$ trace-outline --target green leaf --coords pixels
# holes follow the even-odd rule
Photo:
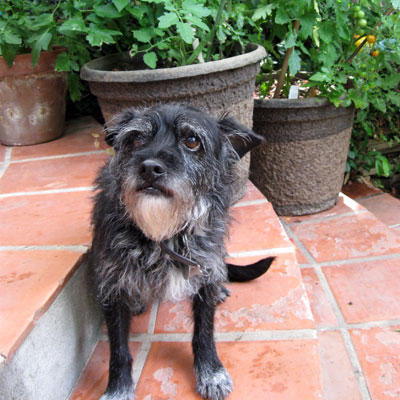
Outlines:
[[[387,95],[387,99],[392,103],[398,107],[400,107],[400,93],[396,92],[389,92]]]
[[[281,7],[277,9],[277,10],[275,18],[275,22],[278,24],[285,24],[291,21],[290,17],[289,16],[285,10]]]
[[[17,35],[11,32],[6,30],[4,33],[4,41],[9,44],[14,44],[19,45],[22,43],[22,39]]]
[[[195,2],[191,0],[187,0],[183,1],[182,6],[183,10],[187,11],[194,16],[198,17],[200,18],[209,16],[211,13],[210,9],[207,8],[202,5]]]
[[[188,44],[192,44],[193,40],[194,40],[194,36],[192,27],[187,23],[178,23],[177,26],[177,30],[180,36],[184,42]]]
[[[321,40],[328,44],[331,43],[335,35],[335,32],[334,25],[330,23],[322,23],[319,29],[319,35]]]
[[[159,22],[158,27],[162,29],[166,29],[179,22],[179,19],[176,13],[172,12],[170,12],[158,18]]]
[[[289,70],[292,75],[294,75],[300,70],[301,66],[301,60],[299,56],[297,51],[294,48],[293,51],[289,59]]]
[[[10,45],[5,43],[1,45],[1,51],[2,55],[6,61],[9,67],[10,67],[13,65],[13,61],[16,55],[17,51],[17,47],[13,45]]]
[[[87,32],[87,28],[84,21],[82,17],[77,16],[69,19],[62,24],[59,29],[61,33],[65,33],[69,31],[83,32]]]
[[[288,37],[286,41],[285,42],[285,48],[287,49],[295,46],[296,44],[296,35],[292,32],[290,32]]]
[[[51,33],[47,30],[42,33],[36,38],[36,36],[33,40],[32,51],[32,67],[34,67],[35,66],[40,55],[41,50],[47,50],[52,37]]]
[[[264,5],[256,9],[252,17],[253,22],[254,21],[258,21],[260,19],[265,19],[272,14],[272,12],[275,7],[273,4],[267,4],[269,5]]]
[[[125,7],[129,5],[130,1],[128,0],[112,0],[112,2],[119,12],[121,12]]]
[[[391,0],[391,2],[394,8],[398,10],[400,10],[400,0]]]
[[[55,70],[60,71],[70,71],[70,59],[67,53],[65,51],[58,56],[56,61]]]
[[[300,19],[300,25],[299,36],[301,36],[304,40],[312,35],[313,26],[316,24],[316,19],[320,16],[313,10],[312,10],[299,17]]]
[[[157,57],[156,53],[152,52],[148,52],[150,53],[146,53],[143,57],[143,60],[147,66],[148,65],[150,68],[155,69],[156,67],[157,61]]]
[[[53,14],[46,13],[40,15],[33,18],[31,22],[30,27],[32,30],[38,30],[41,28],[47,27],[52,24],[53,20]]]
[[[329,77],[324,73],[318,72],[314,74],[308,79],[311,81],[322,82],[329,81]]]
[[[188,15],[188,16],[185,17],[185,20],[189,22],[191,24],[209,33],[210,29],[204,22],[202,22],[200,18],[193,16]]]
[[[109,4],[96,6],[94,8],[95,13],[99,16],[106,19],[120,18],[122,15],[116,8],[112,3],[107,3]]]
[[[134,38],[143,43],[149,43],[154,36],[151,28],[146,28],[148,29],[134,30],[133,33]]]
[[[98,46],[100,47],[104,43],[108,44],[115,43],[114,35],[117,36],[122,35],[121,32],[102,28],[91,23],[89,28],[89,32],[87,36],[86,37],[89,42],[92,46]]]

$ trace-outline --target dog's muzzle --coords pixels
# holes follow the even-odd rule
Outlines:
[[[152,194],[156,195],[160,194],[169,196],[172,194],[166,190],[164,186],[160,184],[161,179],[166,176],[166,169],[163,163],[157,160],[153,159],[147,159],[141,163],[138,169],[138,173],[142,181],[138,189],[148,194]]]

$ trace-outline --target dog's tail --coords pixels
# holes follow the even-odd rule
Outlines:
[[[255,279],[264,274],[268,270],[275,258],[276,257],[268,257],[260,260],[255,263],[245,266],[241,266],[230,264],[226,264],[228,273],[228,280],[232,282],[243,282]]]

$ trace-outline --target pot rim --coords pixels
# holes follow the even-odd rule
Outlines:
[[[62,73],[54,70],[58,56],[62,53],[67,51],[67,48],[60,46],[55,46],[50,50],[42,51],[35,66],[32,69],[32,53],[28,53],[16,54],[12,67],[9,67],[4,57],[0,56],[0,78],[11,76],[21,76],[41,73],[50,71],[58,74]]]
[[[255,107],[262,108],[299,108],[322,107],[326,106],[331,103],[334,106],[329,100],[328,98],[322,97],[314,97],[312,98],[288,99],[255,99],[254,102]]]
[[[82,79],[88,81],[101,82],[147,82],[160,81],[191,77],[198,75],[203,75],[235,69],[256,63],[262,60],[266,55],[266,51],[263,46],[256,44],[250,44],[248,48],[251,50],[247,53],[216,61],[169,68],[161,68],[153,70],[147,69],[128,71],[114,71],[105,69],[118,60],[131,60],[129,56],[128,52],[114,54],[95,59],[87,63],[82,67],[80,75]],[[104,65],[103,69],[100,68]]]

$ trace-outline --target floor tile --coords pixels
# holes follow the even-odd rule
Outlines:
[[[386,193],[381,195],[360,199],[357,201],[361,204],[377,217],[380,220],[389,226],[400,224],[400,200],[389,194]]]
[[[278,329],[302,329],[315,328],[307,297],[297,264],[292,254],[287,255],[279,255],[265,275],[253,281],[242,283],[233,283],[225,285],[231,292],[231,296],[223,303],[218,306],[215,317],[215,328],[217,332],[250,331],[256,331]],[[191,309],[190,303],[187,301],[175,304],[168,302],[160,304],[155,331],[159,333],[191,333],[193,329]],[[257,261],[261,257],[255,258],[238,259],[231,261],[239,265]]]
[[[357,199],[363,197],[372,195],[380,193],[382,193],[380,190],[374,187],[370,187],[363,183],[357,182],[351,182],[342,187],[342,192],[353,199]]]
[[[0,240],[1,246],[57,245],[82,245],[87,244],[91,241],[90,224],[90,216],[92,191],[64,193],[46,195],[19,196],[0,199]]]
[[[258,189],[249,179],[246,186],[246,192],[244,196],[237,204],[239,204],[251,201],[264,200],[266,201],[265,197]]]
[[[399,377],[400,365],[400,326],[393,326],[389,327],[374,328],[352,331],[352,338],[364,375],[366,378],[369,391],[373,400],[391,400],[400,398],[400,381]]]
[[[320,352],[321,370],[323,385],[323,400],[361,400],[361,398],[355,376],[341,335],[338,331],[330,331],[328,332],[319,332],[318,336]]]
[[[222,362],[234,381],[234,389],[228,400],[259,399],[278,400],[287,399],[303,399],[312,400],[321,398],[321,386],[318,355],[318,344],[316,340],[298,340],[294,341],[246,342],[217,342],[217,350]],[[136,391],[138,399],[147,400],[196,400],[201,398],[195,392],[195,380],[192,370],[193,359],[190,343],[153,343]]]
[[[34,325],[66,283],[74,271],[80,257],[82,253],[66,251],[1,251],[0,256],[0,353],[6,357],[11,355],[15,351]]]
[[[338,325],[337,320],[328,299],[317,275],[313,268],[302,268],[301,272],[303,280],[308,297],[314,320],[317,328],[321,329]]]
[[[104,135],[103,128],[94,119],[90,119],[82,126],[76,125],[76,128],[69,129],[67,125],[66,129],[66,133],[59,139],[46,143],[29,146],[16,146],[12,148],[12,161],[34,158],[53,156],[85,152],[96,151],[100,149],[104,149],[109,147],[104,141]],[[99,135],[99,148],[95,144],[95,139],[92,134]]]
[[[70,157],[46,160],[16,163],[9,165],[5,173],[0,181],[0,194],[47,190],[64,189],[66,188],[92,186],[98,171],[108,157],[106,153],[74,157]]]
[[[131,334],[140,333],[146,333],[148,332],[148,328],[152,307],[151,303],[143,314],[141,314],[133,317],[132,320],[131,324],[130,331]]]
[[[337,219],[304,224],[292,225],[291,228],[317,262],[322,262],[388,254],[400,253],[400,237],[391,232],[389,228],[370,213],[366,212],[353,216],[342,217]]]
[[[400,318],[400,302],[393,300],[400,298],[400,258],[389,260],[383,260],[342,265],[322,268],[337,302],[345,319],[349,323],[354,323],[372,321],[376,321]]]
[[[286,223],[291,224],[295,224],[300,223],[306,221],[310,221],[324,218],[337,216],[343,214],[354,213],[364,209],[357,202],[346,196],[340,193],[337,203],[335,206],[327,210],[318,213],[301,216],[281,217]]]
[[[108,380],[109,358],[109,344],[105,341],[100,341],[94,351],[85,369],[82,374],[74,391],[69,400],[98,400],[106,389]],[[140,349],[141,344],[136,342],[131,342],[129,345],[132,356],[135,359]]]
[[[310,262],[309,258],[307,256],[304,252],[296,243],[292,238],[289,238],[289,239],[295,250],[295,253],[298,264],[309,264]]]
[[[292,246],[283,229],[270,203],[265,203],[248,206],[234,207],[231,210],[231,215],[233,219],[230,230],[230,237],[227,243],[227,248],[229,253],[241,252],[277,248],[287,248]]]

